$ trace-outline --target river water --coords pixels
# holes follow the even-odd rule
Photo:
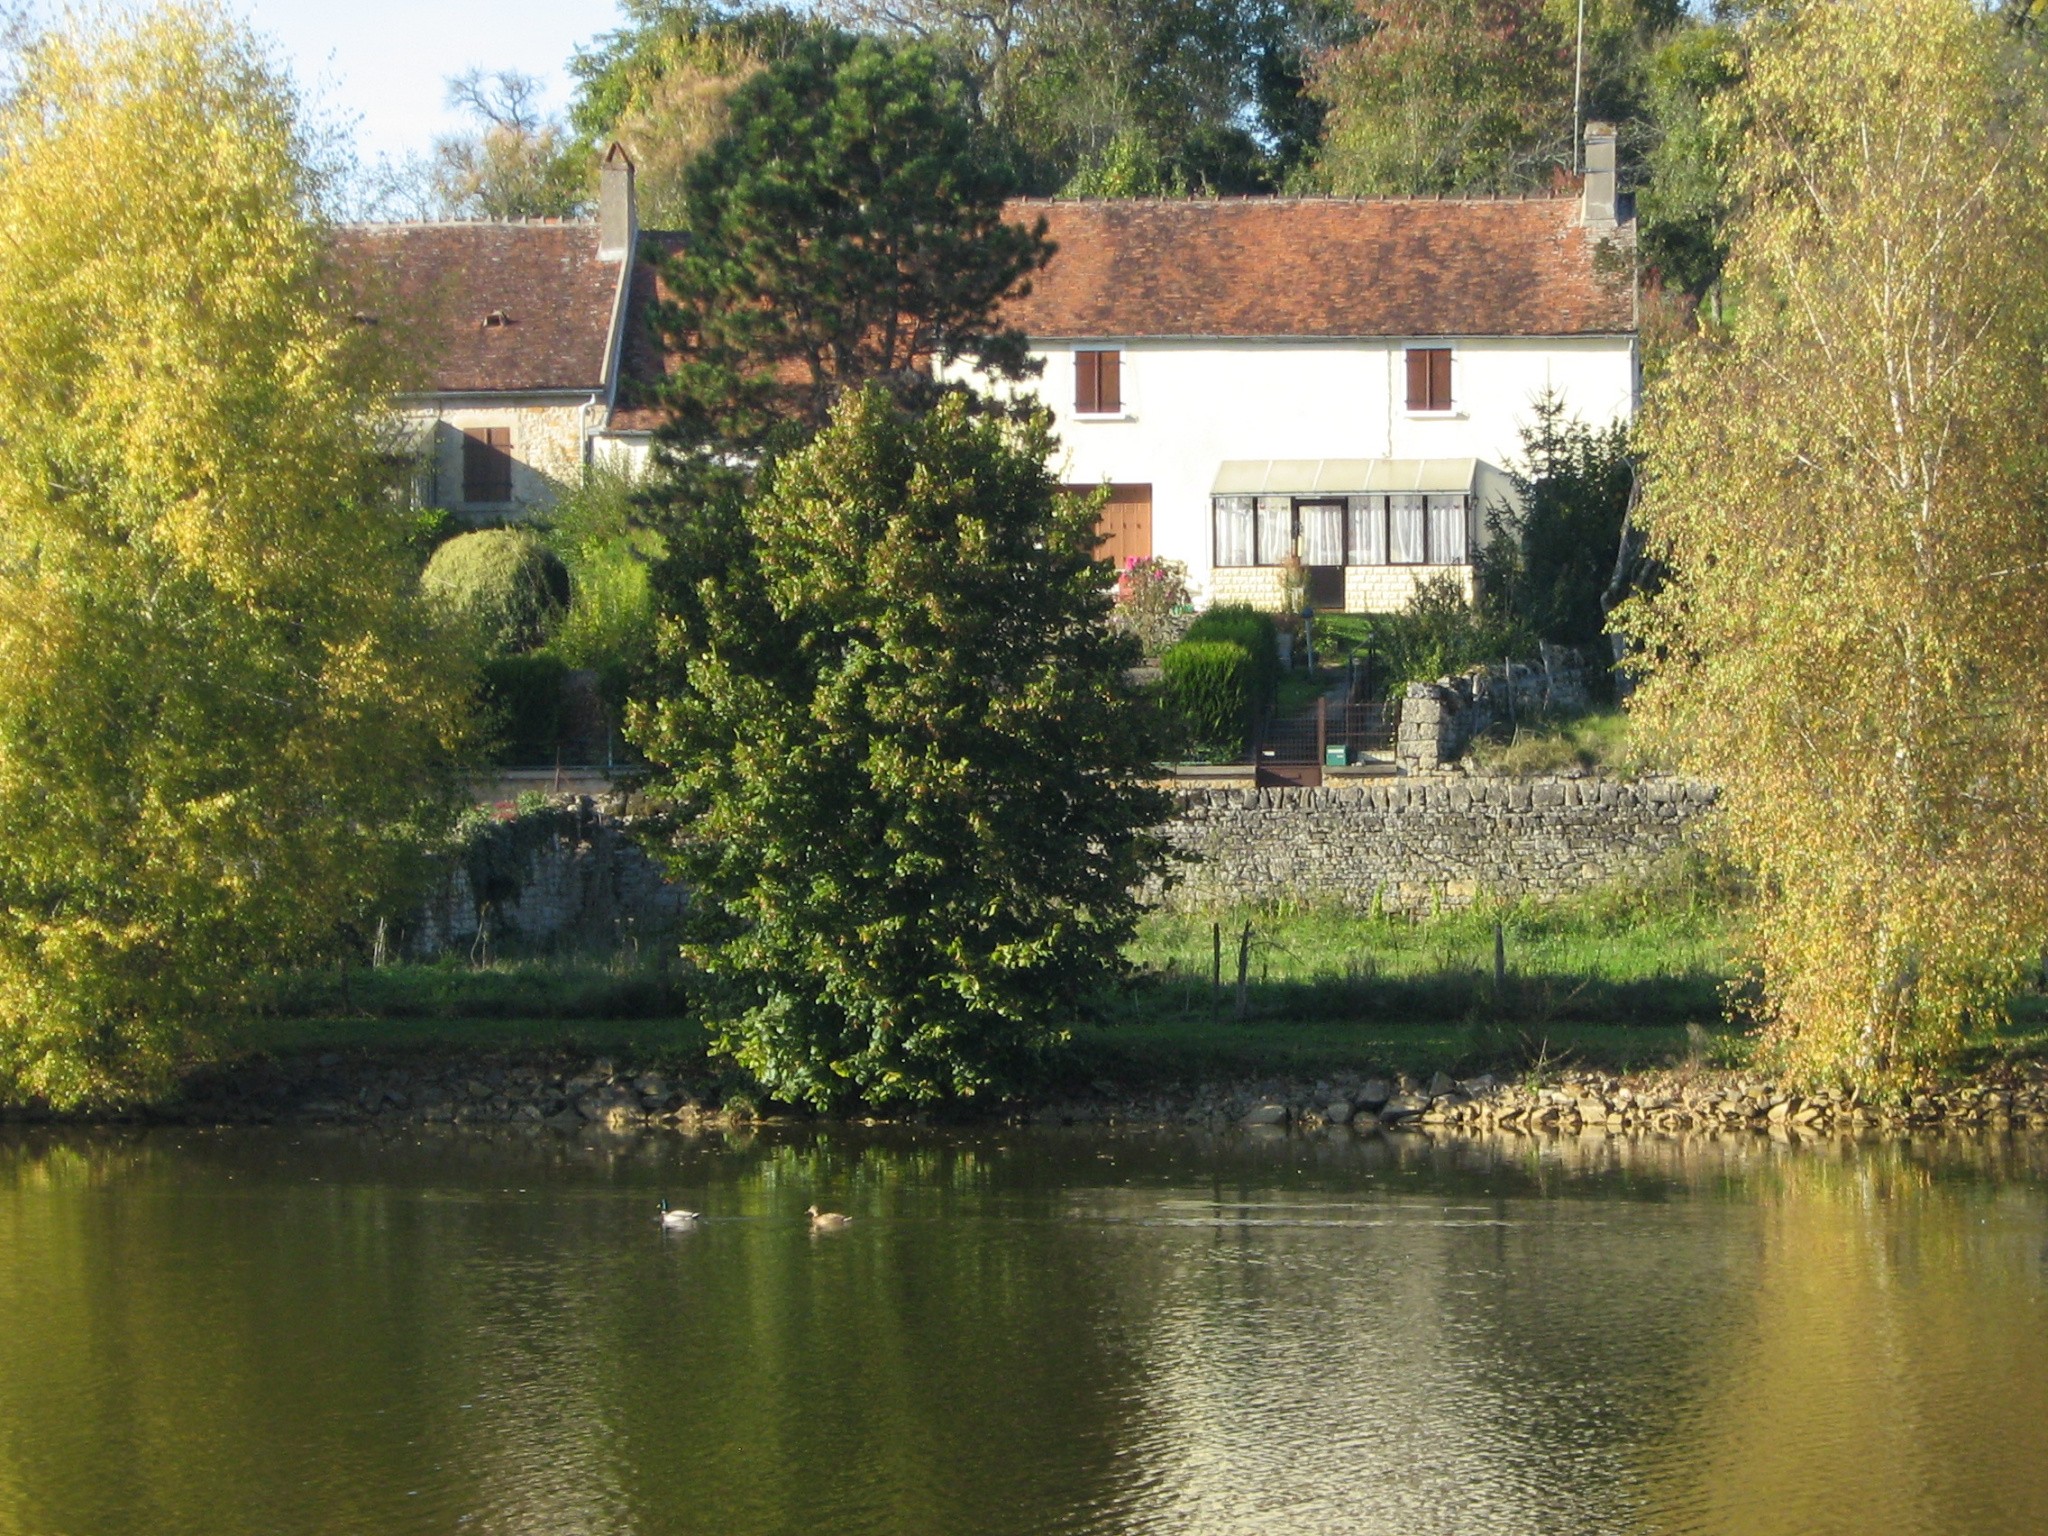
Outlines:
[[[867,1133],[772,1129],[732,1138],[283,1130],[36,1132],[0,1134],[0,1536],[290,1536],[294,1533],[1406,1533],[2032,1533],[2048,1530],[2048,1138],[1791,1148],[1769,1142],[1431,1141],[1419,1136],[1128,1137],[1088,1131]],[[652,1218],[660,1196],[706,1212],[698,1231],[664,1235]],[[856,1215],[849,1230],[813,1237],[801,1213],[812,1201]]]

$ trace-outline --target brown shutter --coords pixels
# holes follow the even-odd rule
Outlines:
[[[505,503],[512,499],[511,431],[508,427],[464,430],[463,500],[468,503]]]
[[[1097,364],[1099,354],[1088,351],[1075,351],[1076,392],[1075,399],[1075,410],[1080,413],[1095,412],[1098,408],[1099,392],[1099,372]]]
[[[1416,411],[1429,409],[1428,400],[1430,377],[1429,353],[1426,349],[1412,348],[1406,352],[1407,377],[1407,410]]]
[[[1120,351],[1104,351],[1097,354],[1099,361],[1098,401],[1097,410],[1107,413],[1115,413],[1121,411],[1120,388]]]
[[[1430,350],[1430,410],[1448,410],[1452,408],[1451,384],[1451,368],[1452,354],[1449,348]]]

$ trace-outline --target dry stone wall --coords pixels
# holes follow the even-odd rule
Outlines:
[[[431,957],[452,949],[518,954],[562,952],[608,954],[672,940],[686,900],[682,888],[668,882],[661,864],[643,846],[644,821],[625,813],[626,797],[580,796],[473,829],[444,862],[428,896],[401,937],[401,946],[418,957]]]
[[[1171,907],[1313,899],[1407,911],[1466,904],[1481,892],[1552,899],[1647,874],[1686,839],[1715,801],[1711,786],[1670,776],[1628,780],[1593,774],[1511,778],[1449,772],[1318,788],[1188,789],[1165,832],[1172,846],[1195,857],[1170,889],[1148,893]],[[482,948],[501,954],[562,952],[599,953],[672,942],[686,898],[642,844],[646,824],[606,801],[577,797],[478,829],[446,862],[432,892],[397,941],[419,957]]]
[[[1203,789],[1182,792],[1180,813],[1166,828],[1172,845],[1197,859],[1162,898],[1169,906],[1197,907],[1213,903],[1315,900],[1408,911],[1468,903],[1481,892],[1552,900],[1620,880],[1640,879],[1684,842],[1716,800],[1712,786],[1666,775],[1630,780],[1593,774],[1512,778],[1448,773],[1399,777],[1318,788]]]

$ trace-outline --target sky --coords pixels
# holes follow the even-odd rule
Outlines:
[[[435,136],[462,125],[445,107],[445,81],[473,67],[519,70],[548,82],[548,106],[558,112],[567,106],[571,83],[565,67],[575,47],[620,24],[615,0],[230,0],[231,7],[278,44],[299,82],[327,114],[356,119],[356,148],[364,161],[426,149]]]

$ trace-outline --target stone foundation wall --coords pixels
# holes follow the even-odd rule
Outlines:
[[[673,940],[686,897],[641,843],[644,821],[622,813],[625,796],[606,797],[612,804],[589,797],[569,797],[550,806],[475,829],[448,857],[430,893],[398,939],[401,949],[427,959],[451,949],[489,948],[494,953],[529,954],[559,952],[610,954],[637,946],[664,946]]]
[[[1669,776],[1624,780],[1597,775],[1496,778],[1446,773],[1319,788],[1207,789],[1183,791],[1180,814],[1166,829],[1173,846],[1198,858],[1162,898],[1169,907],[1197,907],[1213,903],[1313,900],[1412,911],[1468,903],[1481,892],[1555,900],[1619,880],[1642,878],[1680,845],[1716,799],[1712,786]]]
[[[1624,780],[1598,775],[1495,778],[1453,772],[1318,788],[1201,788],[1179,792],[1180,812],[1165,830],[1173,847],[1198,857],[1169,891],[1147,893],[1171,907],[1311,899],[1412,911],[1469,903],[1480,892],[1553,899],[1646,874],[1682,843],[1716,798],[1710,786],[1669,776]],[[599,954],[672,943],[686,898],[641,843],[646,824],[588,796],[479,828],[449,859],[431,894],[396,940],[402,950],[422,957],[483,946],[502,954],[564,952]]]

